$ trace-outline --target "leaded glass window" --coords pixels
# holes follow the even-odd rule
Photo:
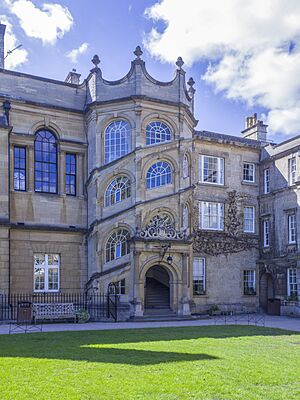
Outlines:
[[[105,134],[105,162],[108,163],[121,157],[127,154],[130,150],[130,126],[128,122],[123,120],[115,120],[106,127]]]
[[[75,196],[76,194],[76,154],[67,153],[66,156],[66,194]]]
[[[293,267],[287,269],[287,286],[288,296],[289,296],[294,299],[296,299],[298,298],[298,294],[297,275],[297,268]]]
[[[224,230],[224,203],[209,202],[205,202],[201,201],[199,205],[199,223],[200,229],[215,230]]]
[[[183,178],[187,178],[189,175],[189,160],[187,154],[185,154],[183,158]]]
[[[154,121],[147,125],[146,130],[146,145],[156,144],[164,142],[172,140],[171,139],[171,131],[169,127],[164,123],[159,121]]]
[[[199,173],[200,177],[200,182],[203,183],[215,184],[224,185],[224,160],[223,158],[201,155],[200,156],[200,163],[199,167],[200,169]]]
[[[45,130],[40,130],[36,135],[35,143],[34,147],[35,153],[35,191],[38,192],[53,193],[57,193],[57,141],[55,137],[52,132]]]
[[[111,206],[122,201],[131,196],[131,186],[129,178],[125,176],[121,176],[116,178],[109,184],[109,185],[106,190],[105,197],[105,205],[107,206]]]
[[[189,206],[185,205],[183,207],[182,224],[182,226],[186,231],[189,227],[189,212],[188,207]]]
[[[14,190],[19,191],[26,191],[26,148],[24,147],[19,147],[15,146],[14,149]]]
[[[130,250],[129,243],[130,236],[129,232],[125,229],[118,229],[118,230],[112,233],[108,240],[106,244],[106,262],[108,262],[122,257],[129,253]]]
[[[256,293],[256,285],[255,270],[244,270],[244,295],[255,295]]]
[[[253,233],[255,232],[255,208],[252,206],[246,206],[248,207],[244,207],[244,232]]]
[[[55,291],[59,291],[59,278],[60,260],[60,256],[57,254],[46,254],[38,253],[34,255],[34,291],[40,292]]]
[[[167,162],[163,161],[158,161],[150,167],[147,173],[146,180],[146,188],[149,189],[166,185],[170,183],[172,178],[171,169],[170,165]]]
[[[205,259],[203,258],[195,257],[193,261],[193,295],[201,295],[205,294],[205,279],[206,281],[205,272]]]

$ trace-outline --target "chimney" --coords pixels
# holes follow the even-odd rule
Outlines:
[[[77,86],[80,82],[80,80],[81,74],[76,73],[76,69],[72,69],[72,71],[68,73],[68,74],[65,80],[66,83],[77,84]]]
[[[0,69],[4,69],[4,40],[6,25],[2,24],[0,24]]]
[[[241,132],[244,138],[256,140],[258,140],[262,142],[266,142],[267,140],[267,129],[268,125],[266,125],[261,121],[257,119],[257,113],[254,113],[254,115],[250,117],[247,117],[246,120],[245,129]]]

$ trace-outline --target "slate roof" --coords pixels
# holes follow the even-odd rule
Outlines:
[[[259,149],[262,145],[262,142],[257,140],[244,138],[232,135],[230,135],[219,133],[208,131],[202,130],[204,131],[194,131],[194,136],[196,137],[209,139],[213,141],[220,141],[228,143],[235,143],[243,145],[245,145],[253,147],[259,147]]]

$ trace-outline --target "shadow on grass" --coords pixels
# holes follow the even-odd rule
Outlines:
[[[258,336],[273,336],[292,335],[296,333],[277,329],[246,326],[208,326],[202,327],[159,328],[103,331],[86,331],[42,333],[32,333],[24,335],[0,335],[0,357],[15,357],[81,361],[122,364],[141,365],[146,365],[175,362],[213,360],[218,358],[204,353],[194,353],[174,352],[177,346],[176,341],[202,339],[219,339]],[[168,342],[167,348],[171,351],[158,351],[139,349],[130,349],[118,348],[113,345],[128,343],[129,348],[134,343],[158,342],[163,341]],[[100,347],[111,343],[112,347]],[[199,341],[199,348],[202,342]]]

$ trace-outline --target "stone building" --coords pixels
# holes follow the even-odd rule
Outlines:
[[[137,46],[129,73],[117,82],[103,79],[99,57],[94,55],[92,68],[87,78],[80,84],[80,74],[71,71],[64,82],[0,69],[0,101],[3,106],[0,124],[0,290],[5,293],[34,292],[69,292],[89,290],[105,293],[110,282],[114,282],[122,304],[127,307],[128,315],[140,317],[154,310],[175,313],[182,316],[206,311],[213,306],[242,310],[257,310],[261,295],[261,305],[265,306],[264,296],[284,298],[299,291],[299,276],[296,220],[297,200],[297,169],[290,159],[297,160],[300,143],[297,139],[274,146],[266,143],[266,126],[254,116],[247,119],[247,125],[241,137],[196,130],[197,122],[194,116],[194,82],[192,78],[186,82],[182,58],[177,58],[175,78],[169,82],[160,82],[147,73],[141,49]],[[4,65],[3,39],[5,27],[0,25],[0,67]],[[292,173],[294,178],[288,185],[286,180]],[[293,241],[287,243],[287,229]],[[269,247],[262,244],[268,235]],[[268,180],[269,192],[264,191]]]

